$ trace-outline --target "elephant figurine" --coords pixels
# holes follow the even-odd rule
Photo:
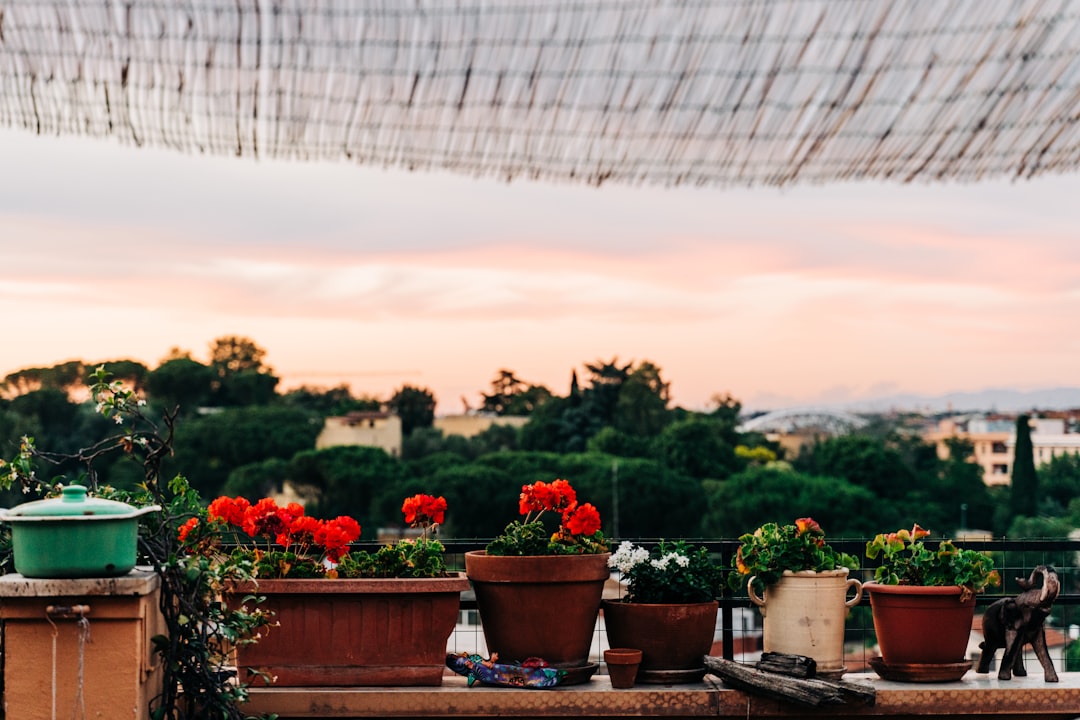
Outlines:
[[[1058,677],[1048,652],[1045,635],[1044,624],[1059,593],[1060,585],[1058,575],[1052,566],[1038,565],[1028,579],[1016,578],[1017,582],[1024,591],[1014,598],[1004,598],[996,601],[987,608],[982,620],[984,639],[976,673],[988,673],[997,648],[1005,648],[998,674],[998,680],[1010,680],[1014,674],[1019,677],[1027,676],[1023,661],[1023,647],[1030,643],[1043,669],[1045,682],[1058,682]],[[1042,575],[1041,587],[1037,586],[1037,578]]]

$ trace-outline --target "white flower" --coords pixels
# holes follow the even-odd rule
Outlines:
[[[680,554],[675,556],[675,560],[678,566],[684,568],[689,566],[690,562],[689,557]]]
[[[122,425],[124,421],[122,415],[118,414],[114,417],[114,422],[118,425]]]
[[[138,406],[141,407],[145,406],[147,404],[145,399],[140,398],[137,403]]]
[[[648,551],[643,548],[635,547],[630,541],[625,541],[620,544],[618,549],[608,560],[608,566],[615,569],[624,574],[629,572],[636,566],[648,559]]]

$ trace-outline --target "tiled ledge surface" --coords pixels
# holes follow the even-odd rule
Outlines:
[[[440,688],[253,688],[245,709],[252,714],[277,712],[280,718],[491,718],[496,717],[529,718],[575,717],[588,718],[627,718],[632,717],[687,718],[833,717],[946,718],[982,716],[1006,720],[1010,718],[1080,719],[1080,673],[1061,673],[1061,683],[1045,683],[1041,671],[1003,683],[993,675],[967,674],[961,681],[946,683],[898,683],[881,680],[875,675],[848,674],[845,679],[870,683],[877,691],[876,705],[849,704],[810,709],[730,689],[709,675],[703,683],[684,685],[640,685],[622,691],[611,688],[606,676],[596,676],[589,683],[550,690],[468,687],[463,677],[447,677]]]

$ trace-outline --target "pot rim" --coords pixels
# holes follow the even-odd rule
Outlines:
[[[960,595],[963,589],[960,585],[938,586],[912,585],[895,585],[883,584],[876,581],[866,581],[863,585],[864,590],[872,593],[902,595]]]
[[[700,602],[653,603],[632,602],[621,599],[610,599],[604,598],[601,603],[603,607],[612,606],[612,605],[625,607],[630,606],[658,608],[671,607],[699,607],[708,606],[719,607],[719,601],[715,600]]]

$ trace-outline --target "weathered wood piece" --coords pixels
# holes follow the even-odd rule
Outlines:
[[[874,687],[866,683],[846,680],[842,679],[836,682],[842,693],[850,700],[856,700],[870,706],[874,706],[876,702],[876,691]]]
[[[801,655],[770,652],[764,652],[756,664],[757,669],[767,672],[777,673],[793,677],[811,679],[816,676],[816,661],[811,657]]]
[[[872,705],[875,699],[875,690],[869,686],[847,681],[833,682],[814,679],[796,678],[781,674],[769,672],[714,656],[706,656],[705,665],[709,672],[719,677],[726,683],[735,688],[789,702],[812,707],[841,704],[854,699]]]

